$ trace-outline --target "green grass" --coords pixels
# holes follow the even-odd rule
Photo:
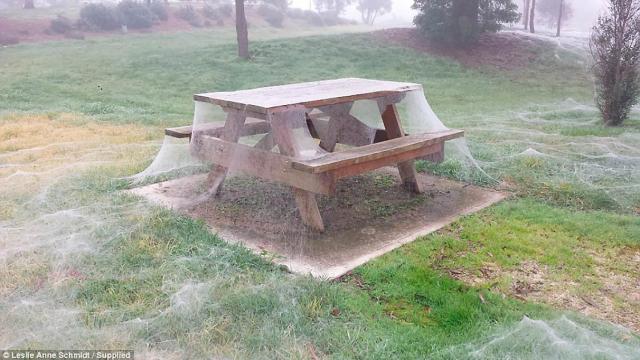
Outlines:
[[[329,282],[292,274],[241,247],[230,245],[209,231],[204,224],[170,211],[154,208],[120,192],[129,185],[116,179],[142,169],[149,161],[131,150],[134,165],[98,167],[54,179],[30,199],[12,203],[17,209],[0,211],[0,218],[13,228],[21,228],[23,221],[68,212],[87,221],[77,225],[66,217],[50,222],[61,228],[47,236],[74,240],[78,231],[88,229],[87,250],[68,253],[62,262],[56,253],[75,250],[76,242],[60,250],[43,240],[42,250],[24,250],[19,267],[0,268],[0,279],[11,289],[0,303],[0,320],[35,324],[15,346],[99,348],[106,344],[186,358],[221,356],[232,358],[311,358],[315,355],[336,358],[470,358],[461,345],[486,342],[490,333],[519,321],[524,316],[546,319],[558,315],[554,309],[506,297],[512,280],[508,274],[530,260],[548,268],[550,277],[578,283],[578,292],[602,290],[602,282],[583,280],[599,271],[593,254],[604,257],[608,271],[638,277],[638,271],[617,256],[640,249],[640,222],[610,193],[585,185],[574,175],[576,166],[587,161],[580,155],[558,155],[570,141],[586,153],[590,143],[612,141],[611,147],[633,144],[638,133],[637,113],[623,130],[600,127],[593,109],[574,109],[569,97],[581,105],[590,102],[591,87],[581,66],[571,57],[554,60],[555,48],[542,49],[541,57],[525,70],[501,73],[490,69],[469,69],[451,61],[380,43],[365,33],[283,39],[284,30],[252,36],[252,61],[237,61],[231,31],[206,30],[180,33],[118,36],[89,40],[20,45],[0,49],[0,118],[16,112],[28,121],[28,114],[49,114],[52,121],[60,113],[79,113],[88,122],[131,123],[154,127],[160,139],[162,126],[190,123],[193,92],[228,90],[344,76],[356,76],[423,83],[431,105],[448,126],[465,128],[472,152],[491,176],[513,181],[518,198],[464,218],[433,235],[427,236],[358,268],[341,282]],[[456,268],[475,275],[489,262],[505,271],[495,284],[471,286],[451,277],[448,271]],[[454,158],[438,166],[419,165],[440,175],[494,184],[478,174],[461,174],[470,168]],[[59,319],[59,308],[78,315],[68,325],[34,330],[43,314]],[[634,181],[622,169],[635,169],[633,162],[602,178],[612,184]],[[538,143],[556,158],[517,155]],[[14,304],[35,296],[42,309],[24,312]],[[55,273],[81,269],[71,280],[55,281]],[[378,203],[369,204],[382,217],[395,210]],[[27,232],[20,241],[28,245],[43,234]],[[381,189],[391,185],[390,178],[380,177],[373,183]],[[613,166],[603,160],[592,160],[595,165]],[[35,273],[27,264],[41,261]]]
[[[583,79],[562,80],[562,86],[549,88],[527,77],[490,74],[468,69],[444,59],[420,56],[408,49],[383,46],[368,35],[342,35],[327,37],[310,37],[252,43],[253,60],[237,61],[231,32],[221,30],[166,34],[115,36],[108,38],[83,41],[64,41],[34,45],[20,45],[1,50],[3,59],[0,70],[4,74],[0,89],[1,111],[79,112],[101,120],[155,124],[184,124],[192,115],[192,94],[206,91],[227,90],[349,76],[389,79],[422,83],[437,113],[444,119],[463,115],[495,113],[498,108],[517,108],[532,102],[547,101],[560,97],[588,98],[589,91]]]

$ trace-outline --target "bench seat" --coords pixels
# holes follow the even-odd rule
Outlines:
[[[409,135],[364,146],[352,148],[346,150],[330,153],[318,158],[307,160],[292,160],[292,168],[309,173],[337,172],[339,177],[353,175],[353,169],[358,173],[403,161],[422,157],[440,151],[442,145],[445,141],[461,137],[465,133],[461,130],[453,129],[439,132]],[[346,168],[346,171],[339,171]]]

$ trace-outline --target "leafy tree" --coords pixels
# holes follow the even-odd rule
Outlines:
[[[335,13],[336,16],[342,13],[348,4],[349,5],[353,0],[313,0],[317,11],[320,12],[330,12]]]
[[[363,23],[371,25],[373,24],[377,15],[381,15],[390,11],[391,11],[392,5],[391,0],[359,0],[358,4],[357,9],[361,14],[362,19]]]
[[[537,10],[540,17],[550,26],[556,26],[556,35],[560,36],[562,23],[570,18],[573,14],[573,9],[570,3],[564,0],[539,0]]]
[[[413,8],[421,12],[414,18],[414,22],[422,34],[437,41],[461,44],[467,44],[473,42],[481,32],[495,32],[501,29],[502,24],[517,22],[520,16],[517,11],[517,7],[512,0],[414,0]]]
[[[596,103],[601,113],[604,123],[609,126],[621,125],[628,117],[631,109],[638,101],[640,93],[640,0],[609,0],[609,12],[599,18],[591,36],[590,49],[593,59],[593,70],[596,88]]]

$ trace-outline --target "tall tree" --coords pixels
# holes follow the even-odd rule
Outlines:
[[[557,18],[557,26],[556,37],[560,37],[562,22],[563,15],[564,11],[564,0],[559,0],[559,10]]]
[[[536,4],[536,0],[531,0],[530,10],[529,17],[529,29],[531,33],[535,33],[535,20]]]
[[[601,113],[604,123],[609,126],[621,125],[628,117],[633,106],[639,102],[640,90],[640,0],[609,0],[609,10],[608,14],[601,16],[593,30],[590,41],[590,51],[593,58],[593,70],[595,81],[596,96],[595,98],[597,106]]]
[[[391,10],[392,4],[391,0],[359,0],[358,3],[357,9],[361,14],[361,16],[363,23],[371,25],[373,24],[377,16],[388,12]]]
[[[573,9],[570,3],[564,0],[538,0],[536,10],[539,18],[543,20],[551,27],[556,27],[556,36],[560,36],[562,24],[573,15]]]
[[[235,0],[236,18],[236,29],[238,49],[238,56],[243,59],[248,59],[250,55],[249,52],[249,47],[248,32],[246,16],[245,15],[244,0]]]
[[[413,8],[421,12],[414,18],[414,22],[422,34],[436,41],[447,42],[464,45],[475,41],[480,33],[487,32],[495,32],[501,29],[503,23],[514,23],[518,21],[520,16],[515,5],[512,0],[414,0]]]
[[[523,7],[522,18],[525,31],[526,30],[528,30],[529,20],[529,16],[531,0],[523,0]]]

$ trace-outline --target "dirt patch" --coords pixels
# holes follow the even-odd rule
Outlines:
[[[319,208],[327,230],[323,233],[313,232],[301,223],[290,187],[245,176],[238,176],[226,180],[222,193],[213,199],[193,203],[194,194],[204,190],[204,175],[180,179],[132,190],[134,193],[181,211],[195,218],[201,219],[222,235],[223,240],[239,242],[298,273],[309,273],[323,277],[334,278],[375,257],[442,227],[455,220],[458,216],[476,211],[504,198],[504,194],[424,174],[419,175],[419,181],[426,190],[424,194],[414,195],[401,188],[399,177],[395,169],[387,168],[364,175],[344,179],[338,183],[337,196],[318,196]]]
[[[594,254],[595,265],[595,276],[582,278],[580,283],[557,274],[547,267],[534,261],[525,261],[518,268],[511,270],[506,270],[493,263],[486,263],[476,272],[459,269],[451,269],[447,270],[451,276],[470,285],[477,286],[488,286],[495,292],[501,292],[505,295],[519,299],[548,304],[556,308],[575,311],[591,317],[623,325],[640,334],[640,277],[637,273],[625,274],[608,269],[608,264],[612,264],[613,259],[606,260]],[[631,268],[640,269],[640,250],[629,250],[615,259],[619,262],[623,262]],[[586,295],[583,286],[591,283],[600,283],[604,285],[590,290]],[[505,278],[510,284],[508,290],[501,289],[499,285]]]
[[[480,35],[478,42],[468,47],[463,48],[447,45],[438,44],[426,39],[414,28],[394,28],[373,32],[374,36],[382,41],[395,45],[405,46],[425,53],[451,58],[467,66],[474,67],[481,67],[485,66],[497,68],[503,70],[513,70],[526,67],[537,59],[544,44],[544,41],[519,34],[507,32],[499,33],[488,33]]]

